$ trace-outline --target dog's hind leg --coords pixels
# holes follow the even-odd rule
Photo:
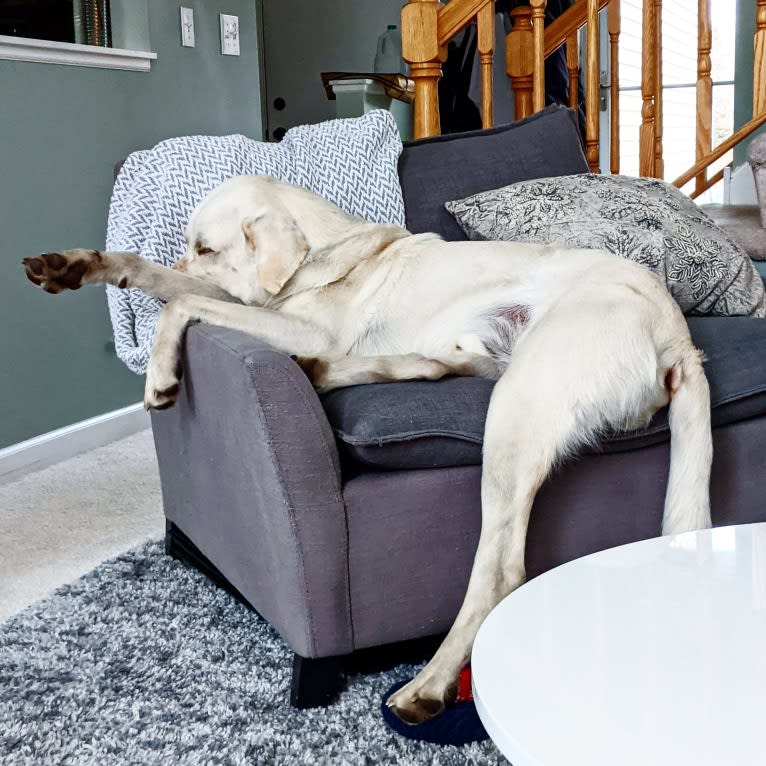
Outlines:
[[[437,714],[454,698],[457,674],[468,660],[475,635],[484,619],[499,601],[525,581],[524,555],[527,528],[534,497],[555,461],[571,447],[577,435],[576,400],[567,396],[565,385],[541,387],[557,393],[548,397],[537,385],[539,371],[522,363],[517,357],[494,388],[488,412],[485,434],[481,493],[482,523],[480,538],[464,602],[448,635],[433,658],[415,679],[389,698],[387,705],[406,723],[417,724]]]
[[[353,385],[410,380],[437,380],[449,375],[485,377],[491,379],[498,379],[502,371],[496,361],[487,356],[455,350],[449,357],[431,358],[416,353],[400,355],[360,356],[345,356],[338,358],[296,357],[296,361],[319,391],[326,392],[336,388]]]

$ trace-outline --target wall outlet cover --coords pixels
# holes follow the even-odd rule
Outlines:
[[[193,8],[184,7],[180,7],[181,39],[182,46],[187,47],[195,47],[194,15]]]
[[[225,55],[240,56],[239,26],[239,21],[238,16],[225,14],[220,14],[221,54]]]

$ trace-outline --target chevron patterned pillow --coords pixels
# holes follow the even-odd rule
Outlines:
[[[358,118],[336,120],[290,129],[280,144],[256,141],[241,135],[178,137],[161,142],[151,149],[132,153],[125,162],[114,185],[109,212],[106,249],[137,252],[149,260],[171,266],[184,251],[183,232],[191,212],[207,193],[233,175],[264,174],[305,187],[331,200],[350,213],[375,222],[405,225],[404,205],[396,167],[402,146],[394,119],[388,111],[376,110]],[[140,374],[146,370],[161,302],[137,290],[121,290],[108,285],[107,296],[118,356],[133,371]]]

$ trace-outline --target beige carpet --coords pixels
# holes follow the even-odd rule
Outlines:
[[[0,484],[0,621],[92,569],[97,565],[147,540],[161,537],[164,532],[159,478],[151,431],[147,429],[124,439],[9,482]]]

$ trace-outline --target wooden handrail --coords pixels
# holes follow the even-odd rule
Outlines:
[[[450,41],[476,17],[485,6],[494,4],[494,0],[453,0],[446,5],[440,7],[438,17],[439,46],[444,46]]]
[[[738,130],[722,143],[708,155],[700,160],[687,171],[676,179],[672,184],[678,188],[681,188],[694,178],[704,171],[712,164],[763,125],[766,124],[766,111],[746,123]]]
[[[560,16],[548,25],[545,30],[544,58],[548,57],[558,48],[566,42],[570,35],[586,25],[588,8],[587,0],[578,0]],[[607,6],[610,0],[598,0],[598,7],[599,11]]]
[[[692,201],[721,181],[724,177],[724,168],[722,168],[709,179],[704,179],[702,184],[697,185],[693,191],[689,195]],[[697,181],[699,181],[700,176],[697,176]]]

